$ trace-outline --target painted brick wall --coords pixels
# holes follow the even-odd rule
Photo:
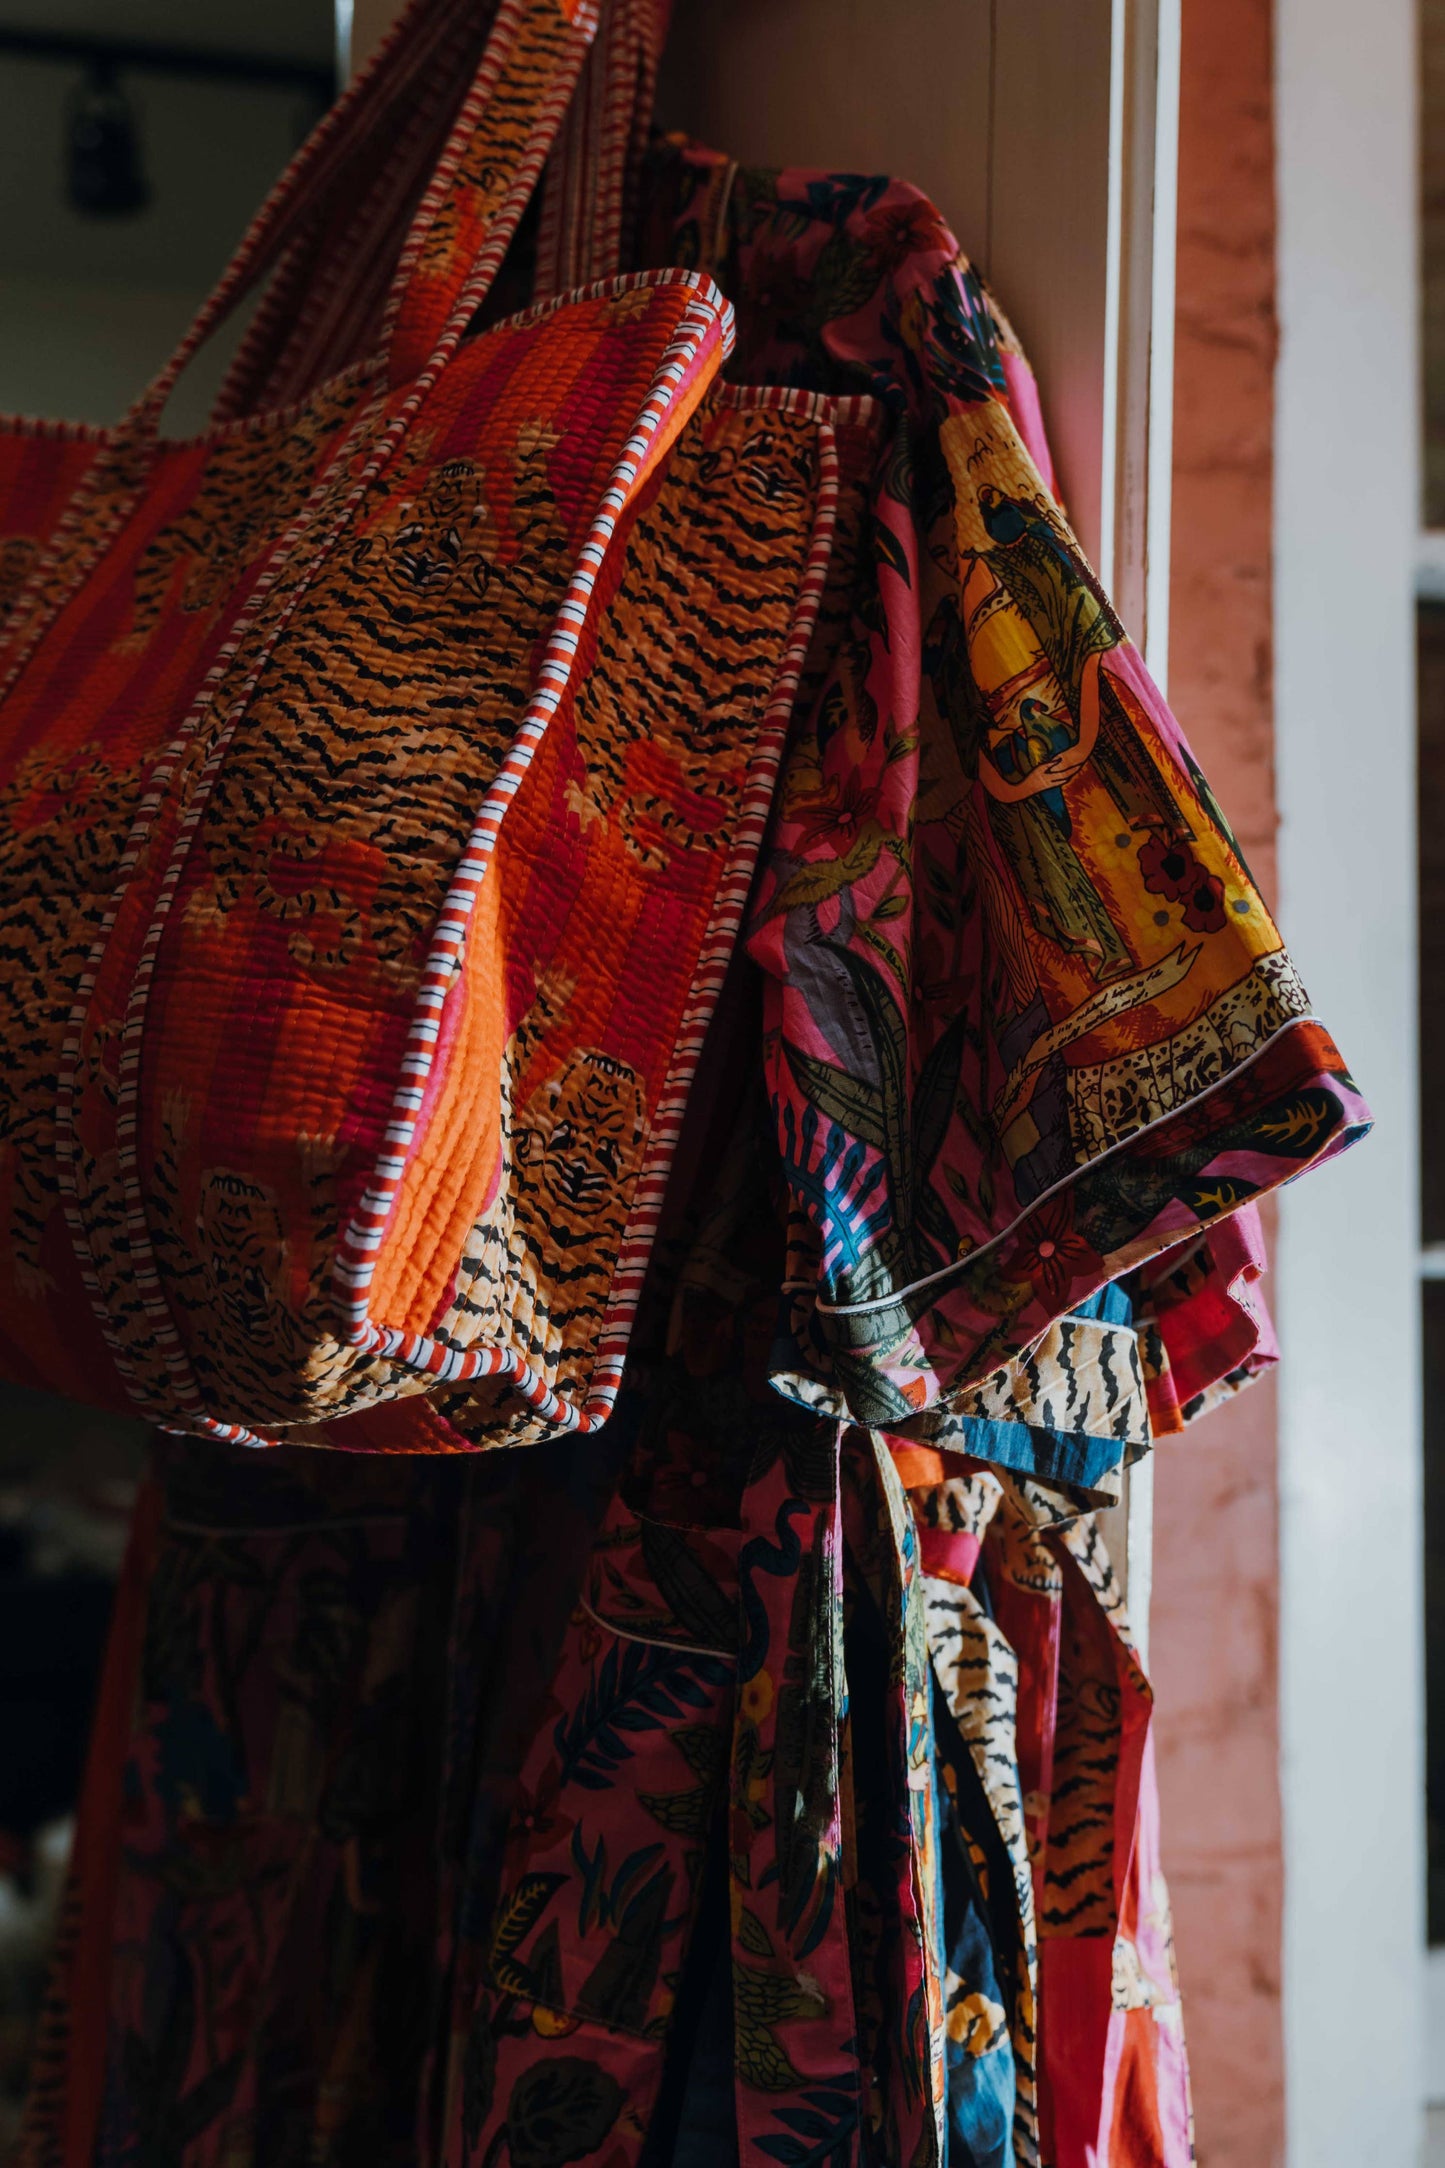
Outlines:
[[[1153,1635],[1166,1867],[1174,1903],[1202,2168],[1274,2168],[1284,2157],[1280,1946],[1281,1856],[1277,1666],[1278,1530],[1274,1391],[1260,1385],[1158,1453]],[[1170,696],[1267,895],[1275,891],[1271,543],[1275,237],[1270,0],[1184,0],[1181,121]]]
[[[1423,396],[1425,525],[1435,528],[1445,526],[1445,0],[1419,0],[1422,197],[1422,325],[1424,348]]]

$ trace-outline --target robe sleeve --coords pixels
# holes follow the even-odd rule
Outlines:
[[[1132,1309],[1152,1437],[1174,1434],[1277,1364],[1278,1342],[1260,1283],[1268,1267],[1265,1237],[1258,1205],[1250,1201],[1178,1245],[1151,1258],[1134,1277]],[[1057,487],[1036,382],[1014,330],[990,295],[1011,416],[1028,453],[1051,492]]]
[[[925,1436],[1119,1279],[1159,1260],[1214,1259],[1216,1229],[1363,1133],[1369,1113],[1309,1000],[1209,784],[1111,607],[1053,495],[1032,378],[978,280],[961,260],[940,261],[933,238],[894,259],[875,299],[824,334],[835,365],[895,354],[895,436],[880,467],[850,620],[791,745],[748,942],[765,975],[765,1062],[776,1133],[796,1216],[791,1326],[776,1372],[781,1390],[904,1436]],[[1150,1322],[1176,1367],[1187,1342],[1198,1379],[1217,1356],[1237,1371],[1267,1354],[1248,1261],[1203,1273],[1223,1302],[1213,1355],[1186,1277],[1156,1271]],[[899,224],[905,208],[885,197],[858,216]]]

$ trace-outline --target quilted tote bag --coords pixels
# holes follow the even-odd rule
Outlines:
[[[175,360],[115,432],[15,423],[0,436],[0,558],[9,586],[0,650],[0,1218],[0,1371],[12,1379],[250,1443],[461,1380],[501,1380],[544,1427],[592,1427],[608,1414],[690,1077],[735,938],[824,574],[836,484],[838,410],[814,397],[713,390],[731,325],[715,287],[688,272],[607,279],[471,332],[546,159],[597,26],[583,0],[505,0],[499,7],[418,5],[298,157]],[[263,302],[210,432],[192,441],[165,437],[161,413],[182,367],[246,290],[291,272],[286,307]],[[244,385],[293,372],[293,402],[247,405]],[[360,356],[318,383],[308,362],[350,343]],[[314,266],[326,236],[346,237],[340,261]],[[296,263],[314,267],[298,311]]]

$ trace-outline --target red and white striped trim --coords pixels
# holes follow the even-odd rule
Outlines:
[[[76,421],[24,415],[0,414],[0,436],[68,443],[89,443],[98,446],[111,442],[117,436],[113,425],[101,425]]]
[[[728,387],[716,394],[718,403],[742,411],[761,409],[786,412],[817,421],[820,471],[813,532],[785,653],[760,726],[707,942],[699,957],[690,997],[658,1104],[598,1339],[597,1356],[581,1406],[562,1399],[539,1370],[513,1351],[491,1346],[454,1349],[429,1336],[376,1326],[363,1316],[358,1345],[444,1383],[504,1378],[537,1415],[560,1432],[587,1433],[599,1429],[611,1415],[621,1383],[630,1333],[698,1060],[736,944],[764,835],[795,701],[825,586],[836,524],[839,483],[835,425],[871,424],[883,410],[864,394],[840,399],[781,388]],[[430,1034],[417,1050],[424,1082],[441,1010],[439,1000],[429,1014]],[[385,1219],[368,1232],[373,1266]]]
[[[485,296],[538,182],[569,105],[597,26],[597,7],[589,0],[575,10],[571,28],[576,42],[565,64],[540,102],[528,146],[520,158],[509,189],[492,222],[486,243],[458,286],[440,344],[450,353]],[[425,252],[427,240],[495,92],[508,55],[533,10],[534,0],[502,0],[479,68],[415,216],[399,260],[384,315],[383,346],[390,355],[398,335],[406,298]]]
[[[383,1149],[338,1250],[335,1278],[351,1343],[443,1376],[451,1354],[418,1336],[383,1330],[369,1319],[369,1295],[381,1243],[413,1145],[447,995],[461,965],[470,918],[504,818],[572,678],[582,628],[620,516],[636,492],[659,426],[670,413],[686,380],[696,374],[706,345],[714,337],[724,358],[732,346],[732,313],[712,284],[690,273],[670,273],[666,282],[693,285],[695,295],[663,357],[631,434],[622,448],[561,605],[538,672],[538,683],[481,808],[439,917],[405,1049]],[[625,292],[650,281],[632,277],[603,282],[592,293]]]
[[[394,66],[376,103],[382,115],[405,94],[406,123],[351,213],[351,246],[332,246],[319,264],[311,260],[310,233],[305,221],[277,255],[277,268],[228,368],[213,413],[217,424],[238,419],[248,410],[256,386],[255,374],[270,352],[272,370],[282,370],[284,381],[299,381],[285,366],[292,357],[305,356],[315,369],[299,377],[301,385],[324,381],[332,368],[360,350],[356,343],[346,347],[336,326],[347,327],[350,298],[368,283],[370,236],[387,236],[404,204],[443,111],[454,100],[459,61],[470,45],[467,7],[453,7],[454,20],[422,56],[405,47],[406,67]],[[360,115],[353,131],[363,149],[367,130]],[[307,190],[321,193],[319,180]]]
[[[352,80],[313,128],[256,213],[231,260],[170,359],[135,404],[121,429],[153,434],[168,401],[188,363],[262,276],[276,263],[356,142],[364,142],[369,121],[398,95],[406,94],[414,74],[424,72],[439,41],[444,41],[454,16],[464,17],[471,0],[454,0],[442,7],[437,0],[411,0]]]
[[[634,109],[641,97],[651,106],[646,66],[630,8],[621,0],[613,0],[603,31],[594,46],[549,166],[537,250],[539,273],[554,291],[616,271],[622,259],[622,219],[638,117]]]

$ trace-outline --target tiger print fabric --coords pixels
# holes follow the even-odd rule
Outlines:
[[[262,536],[255,523],[260,480],[274,464],[287,476],[288,502],[310,487],[366,396],[361,380],[334,386],[308,410],[163,455],[144,500],[114,445],[94,446],[54,524],[55,558],[17,604],[0,657],[0,684],[12,677],[0,707],[0,934],[9,966],[0,979],[0,1042],[6,1054],[0,1104],[0,1213],[6,1236],[0,1268],[0,1344],[8,1376],[126,1405],[78,1281],[62,1214],[57,1102],[70,1013],[123,872],[126,844],[151,764],[215,663],[226,629],[220,610],[201,601],[227,552],[230,609],[243,608],[275,532]],[[21,461],[0,514],[5,525],[35,519],[25,507],[25,463]],[[117,577],[104,553],[125,524],[134,578]],[[159,640],[160,592],[173,584],[178,591]],[[186,543],[206,537],[205,575]],[[32,465],[54,448],[37,435]]]
[[[889,1435],[970,1454],[1067,1489],[1085,1504],[1105,1507],[1121,1497],[1123,1471],[1149,1449],[1152,1437],[1151,1402],[1155,1373],[1146,1367],[1158,1335],[1147,1342],[1132,1320],[1132,1300],[1121,1287],[1110,1287],[1050,1325],[1031,1346],[951,1395],[949,1401],[899,1423]],[[796,1329],[788,1350],[795,1360],[806,1353],[809,1370],[793,1369],[791,1395],[822,1414],[841,1415],[843,1400],[823,1363],[811,1360],[818,1350],[807,1303],[795,1301],[791,1312]],[[799,1227],[797,1214],[792,1217],[788,1280],[791,1288],[807,1289],[806,1261],[817,1254],[817,1241]]]
[[[1014,2094],[1008,2158],[1018,2163],[1123,2158],[1190,2159],[1189,2092],[1165,1883],[1159,1861],[1158,1812],[1150,1732],[1152,1696],[1133,1643],[1122,1591],[1096,1518],[1056,1489],[944,1455],[941,1476],[910,1484],[909,1495],[926,1567],[931,1537],[948,1537],[926,1578],[928,1641],[941,1704],[936,1720],[936,1753],[945,1791],[957,1804],[972,1860],[969,1872],[987,1900],[990,1847],[1010,1881],[1012,1910],[990,1913],[994,1963],[1013,1963],[1012,1993],[1004,1990]],[[949,2097],[971,2134],[987,2127],[979,2073],[1001,2044],[987,2026],[976,1939],[956,1969],[940,1954],[964,2052],[951,2067]],[[982,1831],[965,1798],[974,1779],[988,1819]],[[895,1447],[906,1481],[917,1450]]]
[[[841,463],[860,465],[876,446],[876,413],[866,400],[838,404],[730,390],[713,401],[680,441],[656,498],[641,509],[630,534],[615,599],[598,624],[598,664],[578,691],[580,767],[566,784],[566,804],[585,832],[617,822],[630,879],[666,879],[677,863],[705,866],[727,847],[751,772],[773,756],[754,728],[789,630],[793,602],[776,573],[807,542],[819,483],[814,429],[820,412],[831,412]],[[616,1260],[629,1252],[625,1182],[643,1163],[648,1140],[646,1079],[577,1022],[595,1010],[595,983],[583,968],[549,962],[539,975],[537,997],[508,1042],[503,1075],[517,1133],[510,1193],[469,1235],[455,1294],[437,1336],[458,1349],[509,1335],[530,1367],[550,1366],[566,1399],[578,1403],[615,1350]],[[514,1386],[477,1389],[467,1413],[453,1415],[460,1433],[483,1441],[532,1442],[548,1428]],[[607,908],[589,895],[576,908],[584,926]],[[688,779],[683,791],[665,787],[668,769]]]
[[[503,243],[526,206],[597,29],[598,0],[505,0],[498,11],[479,74],[427,192],[402,257],[390,305],[390,355],[393,381],[403,382],[423,368],[442,337],[483,247],[494,238]]]
[[[942,1696],[965,1742],[1009,1860],[1018,1919],[1012,2020],[1009,2031],[1014,2069],[1015,2103],[1011,2134],[1013,2158],[1018,2168],[1037,2168],[1039,2157],[1036,2074],[1038,1955],[1032,1878],[1019,1780],[1016,1740],[1019,1686],[1019,1659],[970,1587],[930,1576],[925,1582],[929,1647]]]
[[[640,1182],[659,1183],[683,1043],[706,1018],[701,958],[740,907],[782,730],[759,733],[796,634],[825,488],[826,402],[728,395],[639,487],[580,630],[580,698],[565,697],[511,797],[442,1022],[427,1130],[401,1171],[370,1295],[380,1326],[338,1330],[334,1260],[383,1146],[439,919],[480,808],[512,754],[543,645],[629,430],[671,365],[660,446],[675,436],[722,350],[721,306],[696,279],[663,273],[491,331],[468,346],[414,411],[360,372],[266,428],[236,427],[213,446],[165,448],[90,578],[51,618],[0,715],[13,751],[7,888],[33,968],[6,987],[16,1063],[5,1118],[12,1288],[5,1315],[11,1373],[183,1422],[282,1426],[426,1384],[472,1349],[472,1366],[528,1376],[557,1420],[576,1422],[589,1380]],[[92,656],[91,677],[58,714],[53,676],[60,651]],[[84,1298],[101,1313],[108,1347],[71,1354]],[[149,763],[177,711],[188,718],[157,785]],[[84,885],[73,880],[77,833],[94,844]],[[125,850],[127,815],[140,809],[144,830]]]

